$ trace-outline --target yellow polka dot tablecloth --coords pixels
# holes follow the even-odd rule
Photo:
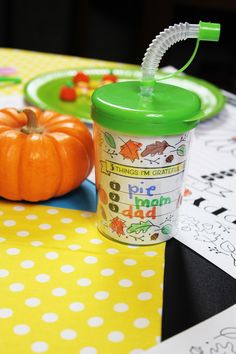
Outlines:
[[[104,238],[96,229],[96,215],[89,212],[29,204],[23,204],[1,201],[0,206],[0,353],[5,354],[31,354],[35,353],[58,354],[141,354],[145,350],[155,345],[161,334],[161,318],[165,244],[151,246],[127,246]]]
[[[46,72],[66,69],[70,68],[85,67],[116,67],[133,68],[136,66],[119,63],[77,57],[36,52],[16,49],[4,48],[0,48],[0,67],[11,67],[16,70],[16,74],[13,76],[19,76],[22,80],[22,84],[1,84],[0,89],[0,95],[17,95],[22,94],[23,88],[27,81],[38,75]]]

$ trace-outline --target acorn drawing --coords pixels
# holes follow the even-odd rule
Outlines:
[[[156,240],[158,238],[159,234],[160,233],[155,233],[151,235],[150,239],[152,240]]]
[[[169,155],[166,159],[167,164],[168,163],[171,163],[173,161],[174,157],[174,155]]]

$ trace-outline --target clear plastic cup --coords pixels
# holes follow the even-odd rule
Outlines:
[[[154,77],[155,71],[163,54],[159,49],[166,51],[174,42],[188,38],[196,38],[215,41],[219,39],[219,24],[200,23],[200,25],[179,24],[171,27],[157,36],[148,49],[143,61],[143,74],[142,81],[132,81],[116,83],[101,87],[95,91],[92,97],[92,118],[94,122],[95,158],[96,183],[98,191],[98,230],[107,237],[123,243],[142,245],[154,244],[168,240],[178,232],[178,220],[179,208],[181,204],[185,173],[192,131],[198,123],[201,116],[201,103],[199,97],[194,93],[178,87],[157,82]]]
[[[158,84],[157,97],[154,107],[153,100],[148,103],[146,98],[143,107],[135,89],[140,84],[136,82],[130,82],[106,86],[96,91],[93,97],[93,107],[95,150],[96,181],[98,190],[98,229],[103,235],[124,243],[148,245],[165,241],[174,236],[177,232],[178,214],[182,198],[183,182],[192,131],[198,122],[198,116],[201,104],[198,96],[191,92],[170,85]],[[164,96],[159,102],[161,91]],[[118,92],[126,93],[123,97]],[[129,97],[129,104],[125,98]]]

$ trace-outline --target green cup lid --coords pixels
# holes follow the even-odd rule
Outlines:
[[[156,82],[154,91],[152,97],[145,97],[140,95],[140,87],[141,83],[138,81],[127,81],[106,85],[95,90],[92,97],[92,119],[100,125],[112,130],[134,135],[152,136],[165,135],[174,135],[183,133],[192,129],[198,124],[201,111],[201,103],[199,97],[194,93],[184,89],[171,85]]]

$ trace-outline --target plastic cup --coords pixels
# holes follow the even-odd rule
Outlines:
[[[199,121],[200,101],[197,95],[184,89],[169,85],[156,83],[152,97],[144,97],[140,95],[140,81],[111,84],[100,88],[95,91],[92,98],[92,117],[94,121],[95,159],[96,183],[98,191],[98,229],[103,235],[120,242],[138,245],[156,244],[168,240],[178,232],[178,216],[182,198],[184,177],[189,149],[191,133]]]
[[[101,233],[110,238],[125,243],[143,245],[153,244],[168,240],[178,232],[178,216],[181,203],[184,184],[184,177],[189,151],[191,132],[197,124],[201,115],[200,109],[201,105],[199,97],[192,92],[173,86],[155,82],[155,73],[158,68],[161,58],[169,47],[179,41],[189,38],[198,38],[193,54],[187,63],[178,72],[183,71],[192,61],[197,51],[200,40],[219,41],[220,24],[201,22],[199,24],[182,23],[171,26],[156,36],[145,53],[142,64],[142,81],[117,83],[105,86],[96,90],[92,97],[92,116],[94,123],[96,184],[98,191],[98,228]]]

